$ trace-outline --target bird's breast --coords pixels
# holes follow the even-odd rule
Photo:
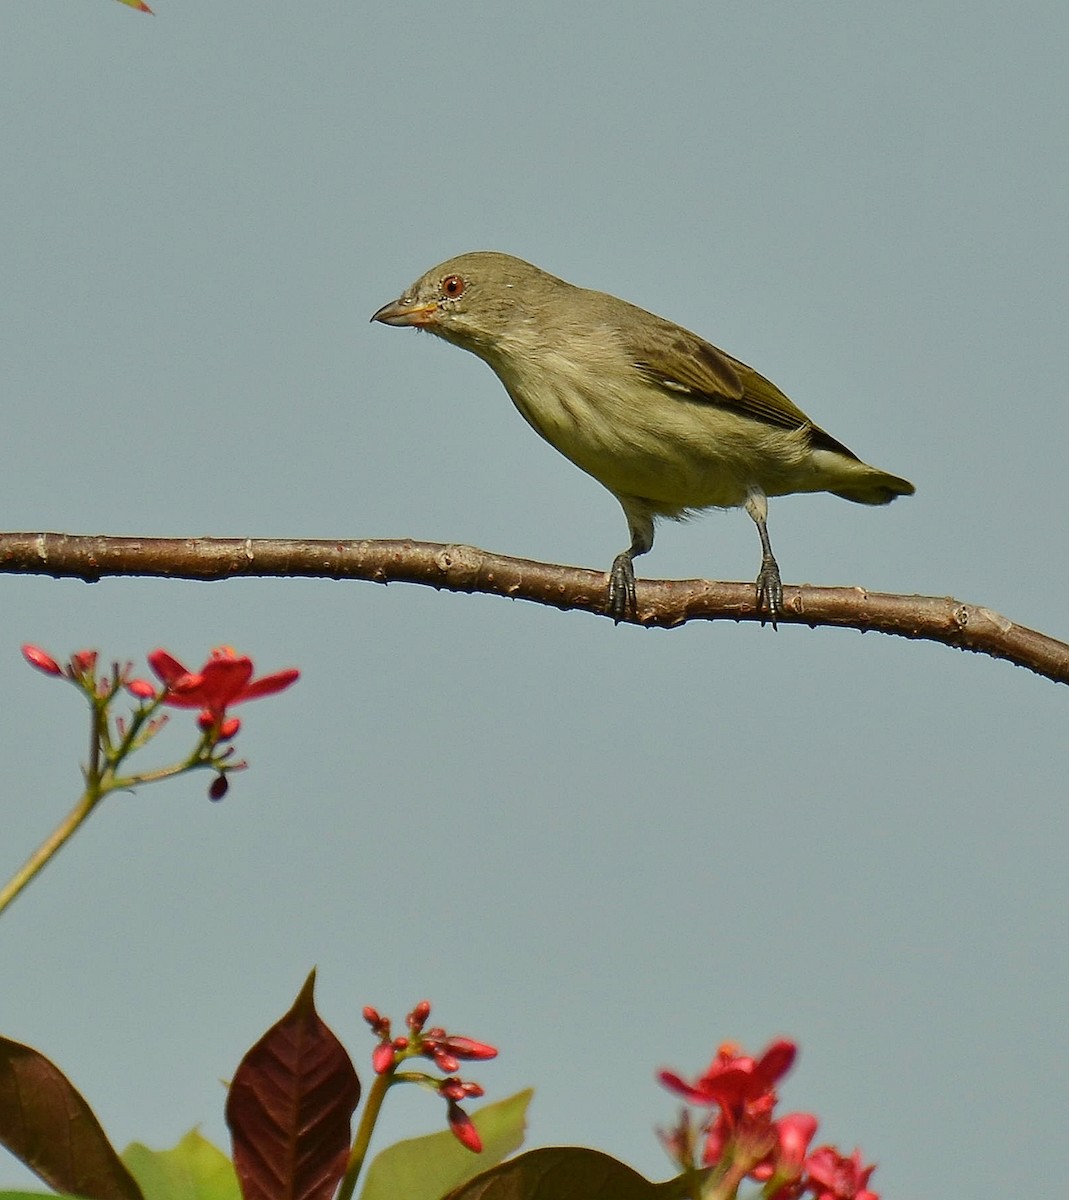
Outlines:
[[[749,488],[755,484],[771,494],[800,489],[794,481],[810,456],[807,430],[780,430],[716,405],[696,402],[657,386],[631,367],[619,352],[577,356],[550,349],[540,354],[491,363],[520,413],[537,433],[572,462],[618,496],[642,497],[655,512],[676,516],[689,509],[738,506],[744,502]]]

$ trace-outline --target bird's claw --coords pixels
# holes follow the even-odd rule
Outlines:
[[[756,607],[761,616],[761,626],[765,625],[767,618],[774,629],[778,629],[777,618],[782,613],[783,597],[783,590],[778,564],[773,556],[766,554],[763,558],[761,567],[756,582]]]
[[[616,556],[609,574],[606,611],[613,619],[615,624],[634,616],[637,611],[636,587],[634,569],[630,554],[626,551]]]

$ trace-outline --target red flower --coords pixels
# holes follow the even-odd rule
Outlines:
[[[727,1114],[740,1114],[745,1106],[773,1093],[775,1084],[791,1067],[797,1052],[796,1044],[788,1040],[780,1040],[770,1044],[758,1060],[739,1054],[737,1046],[732,1043],[723,1043],[706,1073],[693,1084],[688,1084],[673,1072],[661,1071],[658,1076],[662,1084],[681,1095],[690,1103],[703,1106],[718,1106]]]
[[[818,1125],[817,1117],[807,1113],[791,1113],[774,1122],[778,1142],[776,1154],[776,1174],[787,1174],[800,1175],[804,1166],[809,1144],[816,1132]]]
[[[708,1167],[728,1158],[733,1162],[744,1164],[744,1172],[764,1181],[772,1178],[781,1141],[779,1130],[771,1118],[777,1101],[775,1085],[790,1068],[798,1051],[794,1042],[781,1040],[770,1044],[758,1060],[741,1054],[734,1043],[723,1043],[706,1072],[692,1085],[670,1071],[660,1071],[660,1081],[692,1104],[718,1108],[718,1112],[704,1125],[705,1141],[702,1151],[702,1163]],[[804,1148],[798,1159],[804,1158]]]
[[[806,1184],[803,1176],[808,1148],[819,1124],[817,1118],[807,1113],[791,1113],[772,1122],[768,1130],[774,1136],[774,1144],[762,1160],[751,1169],[750,1177],[767,1185],[771,1182],[769,1194],[772,1200],[796,1200],[801,1196]]]
[[[876,1165],[862,1167],[861,1151],[856,1148],[850,1158],[845,1158],[835,1147],[823,1146],[814,1151],[806,1161],[809,1187],[813,1190],[815,1200],[879,1200],[878,1194],[867,1189],[867,1183]]]
[[[166,651],[159,648],[148,655],[149,665],[168,690],[163,702],[173,707],[202,709],[211,725],[221,722],[230,706],[279,692],[290,686],[300,676],[296,669],[285,670],[253,680],[254,665],[249,657],[237,655],[229,646],[213,649],[207,663],[196,673],[191,672]]]

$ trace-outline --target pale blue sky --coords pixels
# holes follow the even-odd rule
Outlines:
[[[470,249],[501,249],[675,319],[761,369],[822,425],[869,461],[914,480],[918,495],[877,511],[820,496],[773,500],[769,526],[785,579],[955,596],[1067,639],[1065,512],[1069,26],[1064,3],[465,4],[156,0],[154,18],[103,0],[4,5],[0,41],[0,340],[7,411],[0,460],[5,528],[78,532],[424,538],[606,569],[627,536],[617,502],[531,434],[486,366],[437,340],[368,324],[369,315],[435,262]],[[502,1057],[473,1071],[493,1098],[535,1086],[531,1143],[587,1142],[661,1178],[669,1169],[651,1131],[676,1111],[653,1072],[697,1073],[728,1037],[754,1048],[787,1034],[803,1047],[784,1101],[822,1116],[821,1135],[880,1162],[874,1182],[886,1196],[1047,1194],[1061,1183],[1067,1080],[1066,690],[1018,669],[938,647],[846,632],[717,624],[653,633],[503,600],[325,581],[101,582],[2,577],[0,756],[7,766],[0,871],[6,877],[74,800],[86,728],[78,696],[23,666],[19,642],[135,659],[159,644],[194,662],[222,641],[251,653],[262,668],[301,667],[297,688],[245,711],[239,748],[253,766],[215,806],[198,776],[112,800],[0,923],[0,1033],[40,1046],[81,1086],[115,1140],[169,1146],[194,1124],[225,1145],[220,1083],[318,963],[320,1007],[367,1074],[366,1002],[398,1016],[425,994],[448,1027],[501,1045]],[[758,542],[744,513],[716,514],[661,530],[643,574],[752,579]],[[387,1111],[386,1138],[440,1127],[441,1109],[421,1092]],[[30,1178],[0,1157],[0,1185]]]

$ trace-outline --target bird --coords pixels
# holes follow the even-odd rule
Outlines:
[[[807,417],[781,390],[754,369],[681,326],[609,294],[573,285],[517,257],[494,251],[474,251],[449,259],[426,272],[399,297],[375,311],[371,321],[429,332],[480,357],[495,372],[520,414],[544,440],[613,494],[623,509],[631,541],[616,557],[608,574],[606,612],[618,623],[638,616],[634,560],[652,549],[657,518],[681,520],[705,509],[743,507],[758,528],[762,557],[755,587],[756,612],[775,627],[783,611],[783,587],[767,529],[768,497],[825,491],[858,504],[883,505],[916,491],[909,481],[869,465]]]

